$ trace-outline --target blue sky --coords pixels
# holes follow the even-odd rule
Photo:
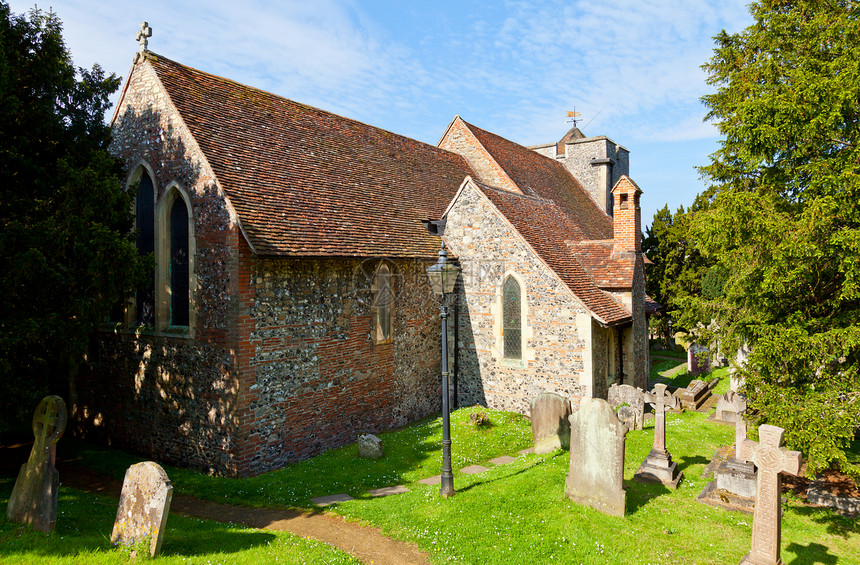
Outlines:
[[[64,24],[64,36],[78,67],[98,63],[109,72],[127,76],[137,44],[134,38],[141,21],[147,20],[154,31],[148,48],[182,63],[435,145],[455,114],[471,123],[525,145],[557,141],[569,129],[564,112],[575,109],[583,115],[579,126],[586,135],[605,135],[631,150],[630,175],[643,190],[643,224],[667,202],[671,209],[689,205],[704,186],[696,170],[717,147],[718,131],[703,120],[706,111],[698,99],[709,90],[700,66],[713,56],[713,36],[723,29],[735,33],[753,22],[744,0],[698,0],[516,1],[438,0],[434,2],[315,0],[178,2],[174,0],[125,1],[53,0],[50,4]],[[32,2],[10,0],[13,13],[29,11]]]

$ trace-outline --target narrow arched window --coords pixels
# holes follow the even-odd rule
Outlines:
[[[522,359],[522,353],[521,288],[516,279],[512,277],[508,277],[504,284],[503,291],[502,312],[503,310],[503,328],[504,358],[513,359]]]
[[[374,292],[373,307],[375,322],[375,330],[376,342],[388,341],[391,337],[391,321],[392,307],[394,296],[391,285],[391,275],[389,267],[384,263],[379,266],[376,272],[374,282]]]
[[[188,326],[190,301],[189,294],[189,247],[188,210],[183,198],[177,196],[172,203],[170,213],[170,324],[174,326]]]
[[[141,176],[136,197],[136,213],[135,218],[137,234],[137,248],[140,255],[152,254],[155,248],[154,209],[154,186],[151,178],[145,170]],[[155,275],[154,271],[149,273],[148,281],[137,290],[136,301],[136,320],[139,325],[154,326],[155,320],[155,290],[154,279]]]

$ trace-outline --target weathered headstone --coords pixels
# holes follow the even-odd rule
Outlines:
[[[628,422],[629,428],[639,430],[643,429],[645,406],[644,393],[641,389],[625,384],[619,385],[615,383],[609,387],[607,399],[610,404],[616,411],[622,420],[629,420],[628,414],[632,411],[635,415],[635,420],[631,423]],[[631,410],[626,410],[623,419],[620,410],[624,406],[630,406]]]
[[[363,434],[358,437],[357,444],[359,457],[373,459],[380,459],[384,454],[381,440],[376,436],[372,434]]]
[[[569,473],[565,485],[565,495],[575,502],[591,506],[606,514],[621,516],[625,514],[626,494],[623,488],[624,457],[627,426],[620,421],[607,401],[595,398],[586,398],[581,402],[578,410],[569,417],[571,427]]]
[[[55,467],[56,457],[56,445],[65,430],[67,419],[66,404],[60,396],[49,396],[42,399],[35,411],[33,421],[34,443],[27,463],[22,465],[7,506],[7,518],[11,521],[30,524],[35,529],[48,533],[53,532],[56,522],[58,498],[59,474]]]
[[[678,469],[677,463],[672,461],[671,455],[666,448],[666,436],[665,413],[667,408],[675,408],[678,403],[678,399],[667,392],[665,384],[656,384],[653,390],[645,394],[645,401],[653,405],[655,410],[655,427],[654,446],[641,465],[634,476],[634,479],[640,482],[660,482],[666,486],[675,489],[684,476]]]
[[[690,382],[686,389],[681,392],[679,396],[682,406],[686,409],[695,411],[700,409],[705,403],[711,395],[710,389],[708,383],[697,379]]]
[[[111,536],[111,543],[132,546],[141,542],[149,544],[149,554],[152,558],[159,553],[172,499],[173,488],[165,470],[155,462],[147,461],[133,465],[126,470],[115,521]]]
[[[741,418],[747,407],[746,399],[741,395],[730,389],[727,393],[718,397],[716,410],[714,415],[714,419],[726,422],[735,423]]]
[[[571,406],[569,400],[557,394],[551,393],[544,393],[532,398],[530,402],[530,414],[535,454],[546,453],[562,448],[568,449],[570,440],[570,429],[569,418],[571,414]]]
[[[696,376],[708,372],[710,369],[710,352],[708,348],[694,343],[690,345],[687,352],[688,356],[687,362],[688,364],[688,370],[691,375]]]
[[[780,555],[781,533],[781,473],[787,473],[795,476],[799,474],[802,456],[800,452],[788,450],[781,446],[785,429],[765,424],[759,427],[759,444],[746,438],[740,445],[739,459],[750,460],[758,467],[755,511],[753,521],[751,551],[742,561],[741,565],[747,564],[760,565],[780,565],[782,561]]]
[[[748,513],[752,513],[755,506],[756,485],[757,481],[755,467],[752,463],[738,458],[741,443],[746,439],[746,424],[742,416],[735,422],[736,434],[735,446],[730,451],[731,455],[724,460],[718,462],[713,472],[713,480],[706,485],[698,497],[699,501],[710,505]]]

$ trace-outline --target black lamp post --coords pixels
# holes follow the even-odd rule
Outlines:
[[[442,362],[442,392],[443,436],[442,444],[443,454],[443,463],[440,493],[443,498],[448,498],[455,494],[451,464],[451,445],[450,432],[448,367],[447,336],[447,325],[448,311],[444,296],[453,292],[460,268],[449,261],[443,241],[438,260],[435,264],[427,268],[427,273],[434,292],[442,297],[442,303],[440,312],[441,318]]]

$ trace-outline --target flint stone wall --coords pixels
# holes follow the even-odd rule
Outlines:
[[[481,404],[494,408],[529,414],[529,399],[550,391],[568,398],[575,407],[580,398],[591,395],[592,371],[605,376],[607,369],[594,367],[592,357],[586,357],[592,337],[592,319],[587,311],[478,192],[468,184],[448,213],[445,240],[459,259],[462,270],[458,299],[459,307],[457,318],[459,337],[458,382],[458,398],[460,405]],[[527,301],[527,316],[524,321],[523,360],[504,359],[499,330],[501,288],[508,273],[515,273],[521,281],[522,299]]]

